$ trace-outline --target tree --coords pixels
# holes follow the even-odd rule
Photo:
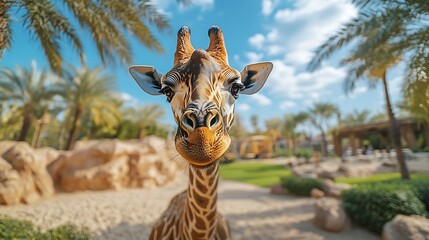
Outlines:
[[[242,121],[240,116],[237,114],[235,114],[234,121],[234,122],[230,130],[229,131],[229,135],[232,137],[238,138],[239,139],[244,137],[248,134],[247,133],[246,129]]]
[[[114,79],[104,74],[103,69],[99,67],[92,69],[85,66],[80,69],[71,67],[64,73],[64,81],[60,86],[60,90],[68,107],[66,117],[71,120],[69,132],[66,144],[66,149],[70,149],[77,136],[81,119],[84,113],[88,113],[96,125],[101,125],[114,126],[119,122],[120,114],[119,110],[112,99],[114,86]]]
[[[274,142],[274,150],[278,150],[279,148],[279,143],[278,141],[281,135],[282,131],[283,124],[282,123],[283,120],[282,119],[278,117],[274,117],[274,118],[267,119],[265,122],[265,125],[267,130],[268,136],[269,134],[272,138]]]
[[[50,100],[58,93],[56,87],[57,85],[51,80],[55,77],[46,71],[39,72],[35,64],[29,69],[18,67],[14,70],[7,68],[0,70],[0,101],[8,101],[17,102],[21,109],[23,118],[22,119],[21,130],[19,135],[17,138],[18,141],[25,141],[31,126],[34,117],[34,113],[36,109]]]
[[[98,53],[103,63],[115,63],[117,58],[121,62],[132,63],[132,52],[129,41],[124,37],[128,32],[147,48],[161,52],[164,50],[150,30],[148,24],[154,25],[160,31],[170,28],[165,16],[152,5],[150,0],[135,1],[131,0],[106,0],[102,1],[68,0],[57,1],[47,0],[30,1],[26,0],[8,1],[0,1],[0,59],[4,50],[11,47],[12,39],[11,28],[13,19],[19,19],[21,24],[42,47],[44,53],[47,58],[52,70],[58,73],[62,72],[63,58],[61,51],[62,43],[65,39],[70,47],[77,51],[83,60],[83,46],[77,31],[65,13],[69,11],[76,20],[81,28],[88,31],[97,48]],[[12,10],[22,17],[15,17],[11,15]]]
[[[320,103],[315,103],[313,107],[309,109],[310,116],[309,117],[312,124],[320,131],[322,138],[322,153],[325,157],[326,156],[328,152],[327,147],[326,132],[328,128],[329,122],[329,121],[332,117],[336,116],[339,111],[337,107],[330,103],[326,103],[322,102]]]
[[[296,149],[296,139],[297,135],[296,128],[301,124],[308,120],[309,116],[309,114],[305,112],[299,112],[301,113],[293,114],[286,114],[283,120],[282,132],[288,137],[290,141],[290,145],[293,153],[295,153]]]
[[[369,117],[371,114],[371,112],[370,111],[365,109],[365,110],[358,111],[360,110],[355,110],[351,113],[346,116],[344,120],[346,124],[346,125],[350,126],[355,125],[364,124],[368,122],[369,122]]]
[[[387,70],[399,62],[404,56],[408,56],[406,73],[404,78],[406,82],[412,82],[416,79],[422,78],[427,79],[428,74],[429,52],[426,47],[429,42],[429,26],[424,23],[429,13],[429,4],[423,0],[407,1],[367,0],[355,0],[354,2],[361,8],[357,17],[344,25],[342,29],[332,36],[316,50],[315,55],[309,65],[309,70],[314,70],[320,66],[321,62],[353,40],[356,40],[352,53],[342,61],[342,64],[347,65],[349,73],[345,83],[346,91],[353,90],[358,79],[366,79],[373,87],[377,82],[382,81],[386,105],[386,109],[389,119],[389,134],[397,154],[397,158],[402,178],[409,179],[409,173],[402,150],[400,130],[391,105],[387,82]]]
[[[257,115],[252,115],[251,118],[251,123],[254,130],[255,135],[256,134],[259,134],[260,133],[259,124],[259,119]]]

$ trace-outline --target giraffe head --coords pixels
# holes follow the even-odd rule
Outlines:
[[[164,95],[171,106],[175,120],[178,126],[175,141],[176,148],[180,155],[193,166],[207,166],[220,158],[229,146],[231,140],[228,133],[234,119],[234,104],[239,94],[254,94],[262,88],[272,69],[272,63],[267,62],[248,65],[240,72],[229,66],[227,54],[222,33],[218,27],[211,27],[208,32],[210,40],[208,50],[194,49],[190,41],[190,29],[184,25],[178,32],[177,45],[174,57],[174,67],[165,74],[158,73],[155,68],[150,66],[132,66],[129,70],[131,75],[143,90],[152,95]]]

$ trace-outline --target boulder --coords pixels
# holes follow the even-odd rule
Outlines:
[[[310,196],[313,198],[317,199],[321,198],[325,196],[325,193],[322,191],[316,188],[313,188],[311,191]]]
[[[316,200],[315,205],[315,215],[313,220],[313,224],[317,227],[332,232],[340,232],[346,230],[350,225],[350,221],[345,212],[339,200],[332,198],[328,198],[324,197]]]
[[[5,204],[7,205],[19,203],[31,203],[35,202],[41,198],[48,197],[54,193],[53,181],[46,168],[47,160],[45,155],[39,154],[25,142],[9,142],[6,144],[2,143],[2,155],[0,159],[0,204]],[[5,144],[10,148],[6,149]]]
[[[341,192],[343,191],[351,188],[351,186],[350,184],[342,183],[336,183],[331,180],[325,179],[327,180],[323,180],[322,190],[327,196],[335,198],[341,198]]]
[[[61,190],[69,192],[85,190],[97,190],[118,189],[126,187],[149,187],[162,186],[174,180],[178,171],[176,162],[172,161],[166,147],[166,140],[155,137],[149,137],[141,141],[139,140],[128,141],[110,140],[101,140],[96,143],[92,142],[86,147],[81,143],[75,145],[76,150],[69,152],[63,153],[56,161],[49,165],[49,170]]]
[[[274,195],[283,195],[288,194],[288,190],[285,188],[283,188],[281,184],[275,184],[273,185],[272,185],[270,189],[270,193]]]
[[[317,177],[323,179],[329,179],[333,181],[335,180],[335,173],[325,170],[322,170],[317,173]]]
[[[429,219],[425,218],[421,216],[414,215],[410,216],[400,215],[396,215],[393,220],[386,223],[383,228],[382,239],[385,240],[429,240]]]
[[[364,177],[372,175],[375,171],[376,165],[375,165],[371,163],[344,163],[339,166],[337,173],[339,175],[347,177]]]

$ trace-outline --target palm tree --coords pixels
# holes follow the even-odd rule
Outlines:
[[[71,12],[81,28],[88,31],[97,48],[99,56],[104,64],[107,63],[124,62],[128,63],[132,62],[132,52],[129,40],[125,39],[126,32],[137,38],[139,42],[149,49],[162,52],[163,49],[147,25],[152,24],[160,31],[170,28],[165,16],[155,9],[150,0],[133,1],[129,0],[106,0],[102,1],[68,0],[57,1],[47,0],[30,1],[24,0],[0,1],[0,59],[4,50],[11,47],[12,38],[11,29],[13,19],[19,19],[23,28],[28,31],[41,46],[48,60],[52,70],[58,73],[62,73],[63,57],[61,50],[61,42],[67,41],[70,47],[77,51],[83,60],[83,48],[81,40],[75,28],[71,23],[71,19],[67,18],[65,12]],[[18,17],[11,17],[12,10]],[[115,60],[119,57],[119,61]]]
[[[279,138],[281,135],[283,125],[282,122],[283,121],[282,119],[278,117],[275,117],[273,118],[268,119],[265,121],[265,125],[267,130],[268,135],[273,139],[274,143],[274,149],[275,151],[279,149]]]
[[[351,113],[346,116],[344,120],[347,126],[348,125],[354,125],[363,124],[369,122],[369,117],[371,114],[372,113],[368,110],[365,109],[360,111],[359,110],[355,110]]]
[[[309,109],[310,116],[309,117],[312,124],[320,131],[322,139],[322,153],[325,157],[326,156],[328,152],[327,147],[326,132],[328,128],[329,122],[329,121],[332,117],[336,116],[339,111],[337,107],[330,103],[326,103],[322,102],[320,103],[315,103],[313,107]]]
[[[20,133],[17,139],[19,141],[25,141],[31,126],[34,116],[35,110],[47,101],[51,100],[57,93],[56,84],[52,83],[53,75],[46,71],[39,72],[35,64],[29,69],[18,67],[14,70],[7,68],[0,71],[0,101],[13,101],[18,103],[21,109],[23,118]]]
[[[292,149],[292,151],[295,155],[296,147],[296,139],[297,135],[296,128],[301,124],[308,120],[309,116],[309,114],[305,112],[299,112],[301,113],[293,114],[288,114],[284,117],[283,122],[282,130],[284,134],[288,137],[290,141],[290,145]]]
[[[427,66],[429,62],[429,53],[427,49],[429,42],[429,27],[427,23],[429,14],[429,6],[427,0],[403,1],[373,0],[353,0],[360,9],[358,16],[347,23],[316,50],[315,55],[309,65],[309,70],[314,70],[319,67],[323,60],[327,58],[353,40],[357,40],[355,49],[350,58],[343,63],[356,65],[349,70],[349,77],[347,89],[353,90],[356,79],[366,75],[369,80],[380,79],[383,84],[386,101],[386,109],[389,117],[390,127],[390,136],[397,153],[397,158],[400,168],[402,179],[408,179],[409,175],[402,151],[400,139],[400,134],[390,101],[386,77],[387,69],[397,63],[402,55],[407,57],[407,68],[405,72],[404,80],[411,83],[418,79],[427,79],[429,72]]]
[[[254,132],[255,134],[259,134],[260,133],[259,124],[259,119],[257,115],[252,115],[250,121],[251,119],[252,128],[253,126]]]
[[[69,68],[64,75],[64,82],[60,85],[60,90],[68,107],[66,118],[70,119],[70,127],[68,137],[66,143],[66,149],[70,149],[73,143],[76,139],[77,134],[79,130],[79,124],[84,113],[89,113],[96,124],[102,124],[107,125],[112,124],[114,125],[118,123],[120,114],[114,102],[111,98],[113,95],[114,83],[114,79],[104,74],[103,69],[99,67],[92,69],[85,66],[80,69],[74,68]]]

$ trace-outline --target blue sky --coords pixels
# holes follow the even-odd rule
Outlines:
[[[384,98],[380,85],[373,89],[368,89],[366,84],[358,85],[353,93],[345,95],[341,85],[346,74],[346,69],[338,67],[338,62],[348,51],[341,51],[325,62],[319,70],[312,73],[306,72],[305,68],[315,48],[331,34],[337,30],[341,24],[356,16],[358,10],[351,4],[351,0],[326,0],[322,1],[310,0],[263,0],[237,1],[193,0],[191,5],[186,7],[179,4],[174,0],[160,0],[155,2],[159,9],[167,15],[172,28],[170,32],[160,33],[152,26],[155,35],[165,49],[164,54],[149,51],[132,39],[132,46],[135,65],[151,65],[156,67],[159,72],[166,73],[172,66],[177,30],[183,25],[189,26],[192,33],[192,41],[194,48],[206,49],[208,45],[207,29],[214,24],[221,27],[225,38],[231,66],[240,71],[246,64],[262,61],[271,61],[275,64],[273,71],[264,88],[257,94],[250,96],[240,96],[236,105],[236,113],[240,115],[248,126],[251,114],[259,115],[261,128],[265,119],[306,110],[316,102],[323,101],[337,104],[344,115],[356,109],[370,109],[373,114],[384,111]],[[0,67],[29,66],[34,59],[40,68],[47,68],[47,63],[39,43],[34,41],[16,22],[12,25],[13,35],[12,49],[6,51],[0,63]],[[166,113],[165,122],[172,123],[171,111],[163,96],[155,97],[143,93],[128,74],[127,66],[107,66],[106,71],[116,77],[118,89],[123,97],[131,104],[144,104],[157,103],[162,105]],[[101,64],[94,45],[89,41],[90,35],[86,32],[79,33],[84,40],[86,60],[90,66],[96,66]],[[396,69],[388,75],[392,100],[396,104],[400,99],[400,70]],[[64,46],[63,51],[69,64],[79,65],[79,57]]]

